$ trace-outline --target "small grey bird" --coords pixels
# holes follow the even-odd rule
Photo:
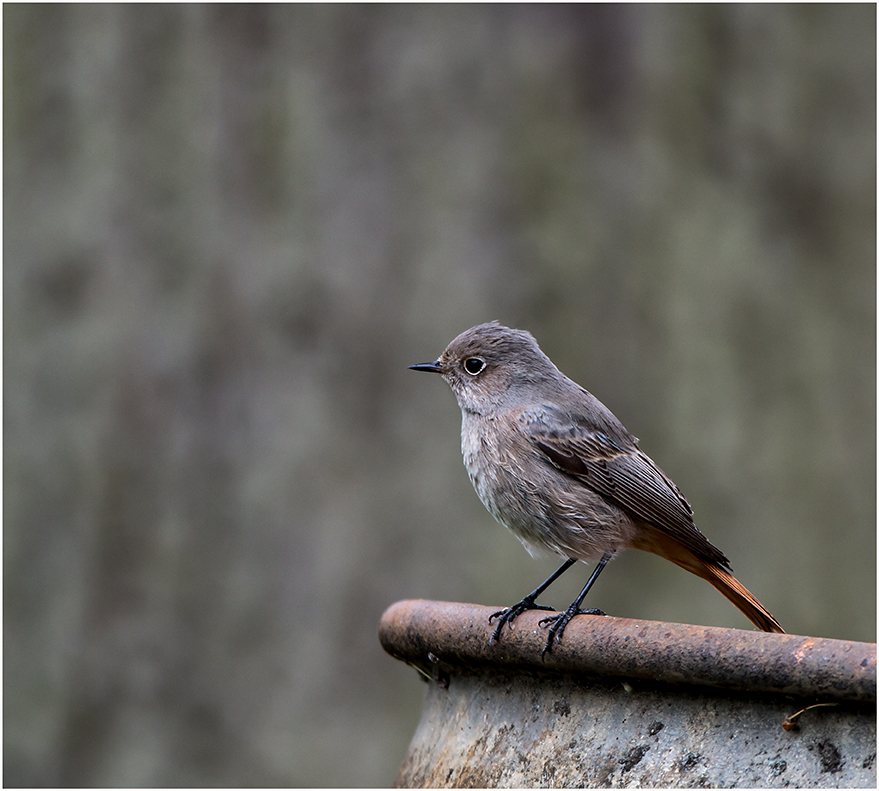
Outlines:
[[[563,374],[541,350],[531,334],[492,322],[471,328],[454,339],[436,361],[409,366],[415,370],[439,373],[452,388],[462,412],[462,451],[465,467],[480,499],[495,519],[514,533],[532,555],[549,550],[566,559],[558,570],[517,604],[493,614],[489,620],[498,619],[490,643],[500,639],[502,628],[528,609],[553,610],[535,601],[575,561],[599,561],[584,588],[566,611],[541,620],[540,625],[551,624],[543,653],[549,652],[575,614],[603,614],[596,610],[580,610],[580,605],[605,565],[622,549],[633,548],[651,552],[665,558],[711,583],[763,631],[785,633],[765,607],[732,575],[728,558],[695,527],[690,505],[672,481],[638,448],[637,440],[601,402]]]

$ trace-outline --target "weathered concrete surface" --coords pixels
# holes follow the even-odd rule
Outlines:
[[[379,635],[387,652],[418,668],[429,681],[423,716],[395,781],[398,786],[422,787],[523,786],[564,787],[712,786],[725,787],[876,787],[875,645],[862,643],[601,617],[574,619],[560,644],[544,663],[540,658],[544,632],[536,623],[546,613],[526,613],[498,645],[488,646],[490,607],[411,600],[391,606],[382,619]],[[783,720],[817,701],[835,705],[813,708],[798,716],[796,730],[785,730]]]

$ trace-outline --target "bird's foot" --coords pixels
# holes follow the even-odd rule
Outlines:
[[[576,604],[572,604],[566,611],[558,614],[541,619],[538,625],[543,626],[551,623],[548,633],[546,643],[541,654],[542,660],[547,653],[551,652],[553,643],[561,640],[564,631],[568,624],[575,616],[580,614],[605,616],[607,614],[599,609],[593,608],[582,610]]]
[[[529,610],[538,610],[555,611],[552,607],[536,604],[533,597],[527,596],[520,602],[508,608],[493,613],[489,618],[489,625],[495,619],[499,619],[489,641],[490,645],[500,640],[501,631],[506,624],[512,629],[512,622],[520,615]]]

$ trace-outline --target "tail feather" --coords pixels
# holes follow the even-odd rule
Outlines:
[[[759,628],[764,631],[785,634],[784,629],[762,604],[729,572],[719,566],[714,566],[706,563],[703,567],[706,574],[699,574],[731,601],[737,607]]]
[[[671,537],[656,530],[652,530],[637,539],[632,546],[661,556],[707,581],[729,600],[753,623],[763,631],[785,634],[784,630],[778,622],[760,602],[728,571],[719,565],[702,559]]]

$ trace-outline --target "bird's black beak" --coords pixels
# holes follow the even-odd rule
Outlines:
[[[442,373],[443,370],[438,359],[433,362],[410,365],[409,368],[413,370],[438,373]]]

